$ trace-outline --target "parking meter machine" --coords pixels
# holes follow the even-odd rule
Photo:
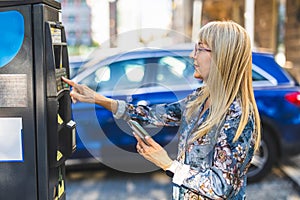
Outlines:
[[[16,0],[14,1],[0,1],[0,22],[1,26],[0,37],[0,199],[45,200],[60,200],[66,198],[65,171],[65,161],[76,150],[75,131],[75,123],[72,119],[70,92],[70,87],[62,81],[61,77],[69,77],[69,67],[67,46],[64,27],[60,20],[61,3],[53,0]]]

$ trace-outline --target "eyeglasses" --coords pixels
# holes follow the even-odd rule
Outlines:
[[[198,44],[195,44],[194,52],[194,56],[196,56],[201,52],[207,51],[205,52],[211,52],[212,50],[207,48],[199,47],[198,48]]]

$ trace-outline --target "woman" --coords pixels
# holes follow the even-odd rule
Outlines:
[[[179,134],[178,156],[176,160],[171,160],[166,151],[150,137],[146,138],[148,146],[135,134],[137,141],[136,150],[144,157],[166,171],[172,177],[173,187],[173,199],[245,199],[246,174],[255,150],[258,149],[260,138],[260,121],[252,86],[252,58],[250,40],[244,28],[230,20],[224,22],[210,22],[201,28],[199,34],[199,40],[190,56],[194,61],[195,72],[193,77],[202,79],[205,84],[183,100],[169,105],[156,105],[150,109],[146,107],[135,107],[122,101],[113,100],[96,93],[87,87],[75,83],[69,80],[64,80],[74,87],[71,96],[75,102],[78,100],[83,102],[96,103],[113,112],[115,117],[127,120],[133,116],[142,116],[138,119],[142,124],[167,125],[180,124]]]

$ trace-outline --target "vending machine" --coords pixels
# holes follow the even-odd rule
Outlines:
[[[53,0],[16,0],[12,1],[0,1],[0,22],[1,26],[0,37],[0,199],[15,200],[57,200],[66,199],[65,170],[65,161],[76,150],[75,131],[75,123],[72,119],[70,94],[70,87],[62,81],[61,77],[69,77],[69,67],[67,45],[64,27],[60,19],[61,4]]]

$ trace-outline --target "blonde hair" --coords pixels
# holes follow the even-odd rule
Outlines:
[[[201,95],[187,106],[187,120],[191,119],[195,110],[199,109],[200,105],[209,97],[211,101],[209,108],[210,112],[206,120],[197,130],[194,135],[193,140],[197,139],[208,133],[215,125],[218,126],[220,122],[226,115],[230,106],[236,97],[240,97],[242,110],[241,119],[233,141],[238,139],[247,124],[250,114],[253,114],[254,118],[254,124],[255,128],[254,132],[256,141],[255,144],[255,149],[258,149],[261,137],[260,133],[261,129],[260,124],[260,118],[254,96],[252,85],[252,55],[250,39],[245,29],[236,23],[231,21],[215,21],[207,24],[200,29],[199,36],[199,42],[207,45],[212,49],[211,56],[211,62],[210,71],[206,83],[201,92]]]

